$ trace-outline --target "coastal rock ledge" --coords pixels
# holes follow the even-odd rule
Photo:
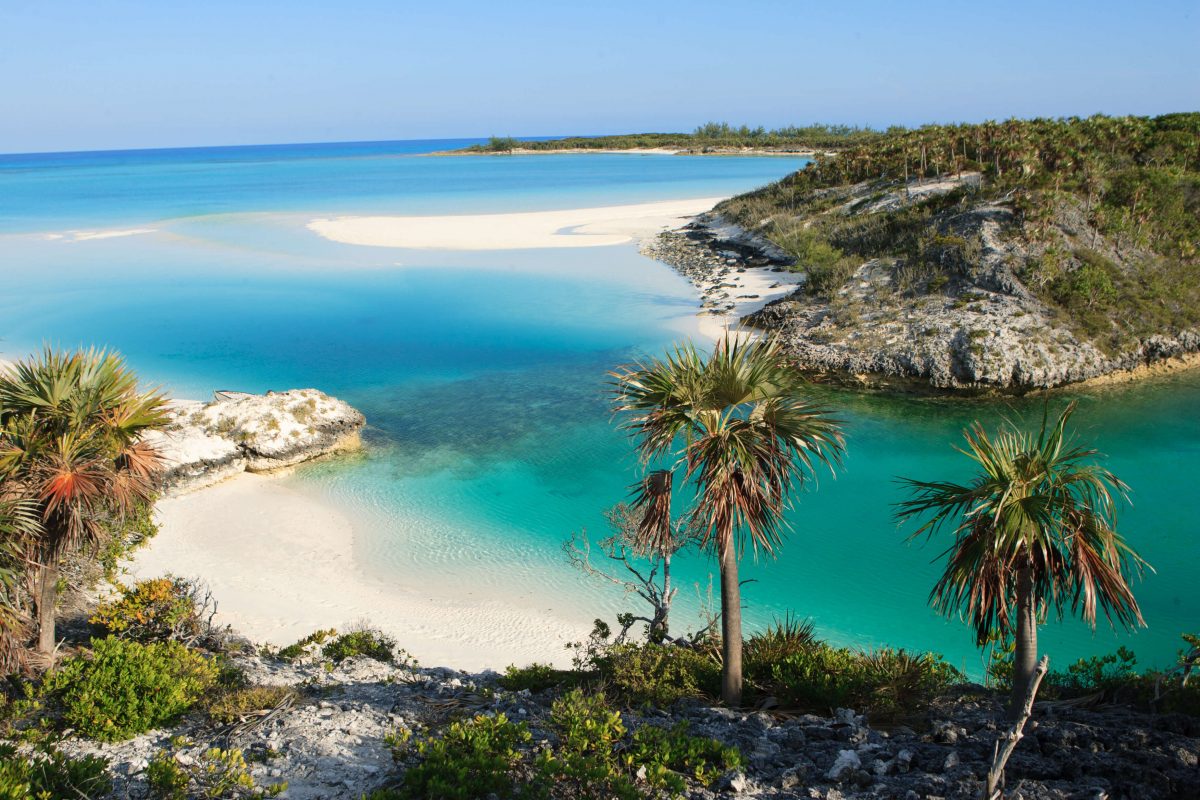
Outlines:
[[[170,494],[181,494],[216,483],[244,471],[267,472],[289,467],[330,453],[354,449],[361,445],[360,432],[365,423],[364,416],[348,404],[314,389],[296,389],[259,395],[237,392],[216,392],[211,402],[175,401],[170,411],[171,421],[164,429],[147,434],[146,441],[158,448],[167,466],[162,479],[163,489]]]

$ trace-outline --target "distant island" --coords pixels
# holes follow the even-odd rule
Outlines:
[[[811,154],[836,151],[877,140],[884,136],[883,132],[855,126],[818,124],[769,130],[763,127],[733,126],[723,122],[710,122],[697,128],[691,133],[645,133],[599,136],[578,136],[539,140],[526,140],[505,136],[492,136],[488,142],[449,152],[453,154],[484,155],[568,152],[631,151],[668,151],[691,155],[720,154]]]
[[[1200,112],[1153,117],[1106,117],[1020,120],[845,133],[846,147],[817,155],[811,164],[773,184],[723,202],[683,232],[663,234],[651,254],[680,268],[694,280],[749,264],[777,264],[802,273],[801,289],[745,318],[742,322],[780,333],[801,368],[843,382],[888,388],[1020,392],[1196,362],[1200,344]]]

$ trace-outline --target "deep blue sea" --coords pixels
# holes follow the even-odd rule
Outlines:
[[[464,581],[498,592],[534,586],[545,608],[590,605],[608,615],[624,601],[570,571],[559,547],[573,530],[603,534],[602,510],[625,497],[636,470],[630,444],[613,424],[604,393],[607,370],[695,333],[696,295],[684,280],[629,246],[484,252],[402,251],[332,243],[305,229],[306,221],[335,214],[444,214],[556,209],[728,195],[778,179],[804,163],[798,159],[605,154],[465,158],[423,155],[471,143],[455,140],[0,156],[0,353],[22,354],[43,344],[109,346],[122,351],[145,378],[183,397],[205,398],[218,387],[258,391],[312,385],[362,408],[369,421],[365,455],[316,464],[285,480],[336,505],[355,519],[360,563],[381,577],[441,576],[449,594]],[[844,470],[798,497],[789,538],[777,559],[747,563],[744,595],[748,622],[760,626],[791,610],[838,643],[937,650],[976,675],[981,661],[965,625],[933,615],[926,603],[943,543],[909,544],[891,519],[890,504],[901,497],[894,477],[963,478],[967,460],[952,449],[971,418],[993,422],[1017,410],[1039,414],[1042,400],[1010,403],[881,397],[814,389],[846,421],[849,453]],[[1134,488],[1134,505],[1121,516],[1125,535],[1157,570],[1136,586],[1150,628],[1131,635],[1050,623],[1042,642],[1056,664],[1128,644],[1146,664],[1166,664],[1178,649],[1180,632],[1199,628],[1200,602],[1193,586],[1200,573],[1194,476],[1200,460],[1200,376],[1191,374],[1080,394],[1080,434],[1110,456],[1108,465]],[[703,554],[684,557],[681,627],[687,627],[713,566]]]

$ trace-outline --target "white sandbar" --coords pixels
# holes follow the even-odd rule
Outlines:
[[[723,198],[702,198],[616,206],[551,211],[496,214],[430,216],[351,216],[312,220],[306,227],[324,238],[347,244],[416,249],[469,250],[497,250],[620,245],[654,235],[666,229],[680,226],[690,217],[710,209]]]

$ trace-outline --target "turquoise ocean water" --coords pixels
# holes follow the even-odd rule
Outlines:
[[[365,455],[313,465],[286,480],[344,509],[356,521],[360,562],[379,577],[399,581],[415,573],[442,579],[449,594],[468,584],[478,594],[521,594],[540,607],[586,607],[610,615],[622,600],[582,580],[566,566],[559,545],[574,530],[603,533],[602,509],[624,498],[636,466],[628,443],[612,424],[604,394],[607,369],[694,333],[697,299],[686,281],[627,247],[456,253],[356,247],[324,241],[303,227],[313,217],[344,213],[476,213],[580,207],[733,194],[778,178],[803,163],[794,159],[603,154],[476,158],[421,156],[466,142],[436,141],[0,156],[0,353],[21,354],[44,343],[109,345],[122,351],[142,374],[179,396],[204,398],[215,388],[262,390],[314,385],[363,409],[370,421]],[[901,497],[893,477],[962,478],[966,460],[951,449],[965,423],[1020,411],[1038,414],[1041,400],[1007,403],[875,397],[822,389],[819,396],[846,419],[849,453],[844,472],[798,497],[789,538],[778,559],[747,563],[746,618],[759,626],[792,609],[836,642],[938,650],[976,674],[981,663],[965,626],[936,617],[925,605],[941,545],[909,545],[891,520],[889,504]],[[1147,664],[1171,660],[1181,631],[1200,629],[1200,602],[1192,586],[1200,574],[1194,478],[1200,458],[1200,377],[1193,373],[1125,388],[1081,391],[1080,434],[1110,456],[1109,466],[1134,487],[1134,505],[1122,514],[1125,533],[1157,570],[1136,587],[1150,627],[1131,636],[1072,623],[1047,626],[1043,645],[1057,663],[1129,644]],[[695,553],[681,564],[686,618],[714,567]]]

